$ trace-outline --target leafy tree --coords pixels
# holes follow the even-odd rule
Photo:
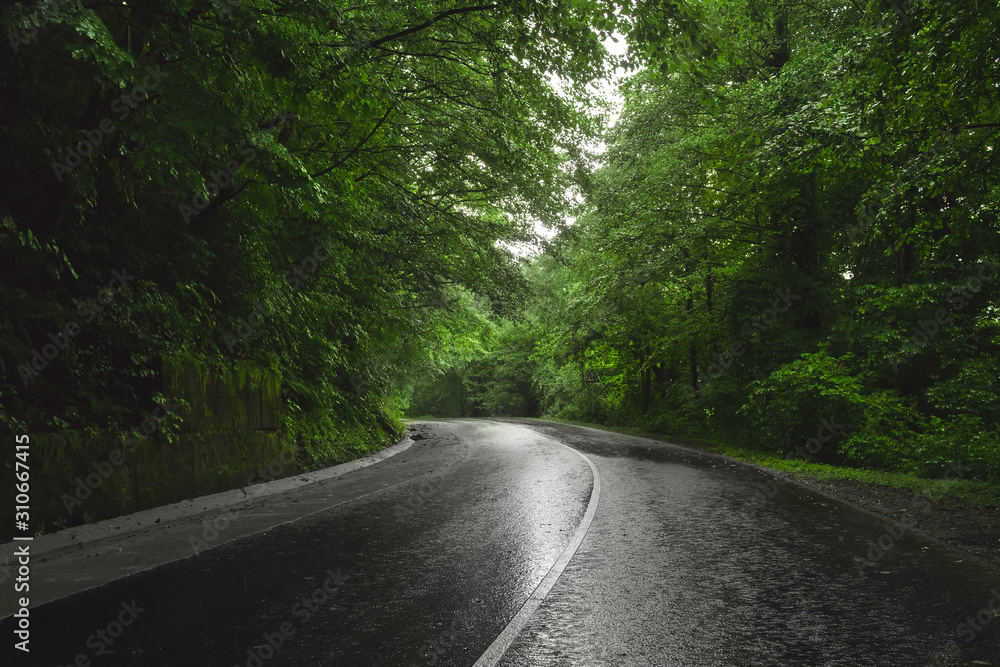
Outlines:
[[[932,2],[905,5],[875,0],[866,6],[826,0],[816,3],[643,3],[622,12],[634,73],[622,88],[625,111],[609,134],[600,170],[589,180],[582,215],[528,271],[532,294],[527,325],[535,341],[535,382],[545,414],[655,427],[672,433],[740,440],[781,454],[808,442],[824,422],[841,424],[819,454],[823,459],[935,473],[949,460],[975,461],[973,475],[996,479],[1000,438],[997,419],[998,335],[996,263],[998,254],[997,181],[997,14],[995,4]],[[497,341],[485,364],[504,387],[530,337]],[[596,388],[580,381],[587,369],[600,375]]]
[[[613,13],[591,2],[462,3],[454,0],[382,4],[143,1],[125,3],[8,4],[0,17],[11,48],[2,49],[0,208],[4,322],[0,330],[1,400],[4,425],[20,430],[122,428],[162,389],[162,359],[178,358],[226,368],[238,362],[274,369],[282,376],[288,431],[322,459],[323,440],[341,429],[393,430],[389,417],[407,392],[409,371],[426,366],[448,339],[461,336],[476,319],[456,295],[470,295],[496,313],[511,313],[526,289],[511,245],[533,241],[533,223],[560,224],[575,180],[587,170],[580,146],[596,129],[586,84],[605,73],[605,53],[591,25]],[[75,333],[52,359],[31,357],[72,322]],[[115,270],[135,276],[110,299],[99,296]],[[76,303],[89,298],[107,301],[92,319]],[[557,94],[548,74],[573,83]]]

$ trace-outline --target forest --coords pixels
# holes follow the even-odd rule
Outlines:
[[[398,435],[403,416],[534,416],[645,428],[668,435],[738,442],[780,455],[934,475],[958,459],[976,479],[1000,481],[1000,346],[997,134],[1000,130],[1000,8],[989,0],[674,1],[523,0],[509,3],[208,0],[44,0],[4,6],[0,93],[0,421],[5,431],[55,437],[49,457],[87,468],[94,455],[140,431],[171,457],[185,443],[193,462],[234,475],[232,458],[266,461],[281,450],[302,470],[368,452]],[[239,452],[206,464],[197,449],[234,424],[275,435],[267,454]],[[618,121],[596,87],[618,71],[624,103]],[[608,52],[608,40],[625,40],[625,56]]]
[[[629,45],[643,49],[646,62],[623,86],[624,112],[607,137],[608,150],[586,181],[575,224],[559,231],[546,252],[523,264],[530,297],[517,317],[490,324],[477,351],[450,358],[436,379],[422,379],[413,407],[420,413],[535,416],[642,428],[658,434],[733,443],[786,458],[938,476],[960,460],[972,478],[1000,482],[1000,345],[997,134],[1000,130],[1000,14],[989,3],[704,3],[687,5],[671,18],[674,40],[657,43],[637,24]]]

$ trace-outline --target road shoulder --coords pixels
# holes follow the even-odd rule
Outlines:
[[[754,456],[738,456],[740,451],[694,440],[667,438],[659,434],[630,429],[617,429],[593,424],[553,421],[550,423],[570,425],[645,438],[723,456],[755,466],[880,516],[893,523],[903,523],[976,560],[1000,570],[1000,505],[975,503],[943,490],[937,492],[934,485],[927,488],[896,486],[861,479],[812,474],[807,471],[782,470],[767,465]],[[549,420],[518,419],[524,423],[544,422]],[[928,487],[926,480],[921,480],[923,487]]]
[[[30,543],[32,604],[33,608],[149,569],[194,556],[227,543],[400,484],[452,465],[466,456],[467,448],[453,435],[429,437],[430,430],[417,425],[399,443],[376,454],[330,468],[166,506],[86,526],[75,527],[39,537]],[[0,565],[15,562],[14,552],[24,542],[0,545]],[[13,599],[0,599],[0,620],[14,612]]]

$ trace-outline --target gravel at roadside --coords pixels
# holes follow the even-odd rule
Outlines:
[[[957,498],[943,496],[930,503],[916,503],[912,492],[887,486],[846,479],[819,480],[798,476],[800,480],[829,494],[886,517],[894,522],[909,521],[919,530],[959,550],[981,559],[1000,569],[1000,507],[975,507]]]

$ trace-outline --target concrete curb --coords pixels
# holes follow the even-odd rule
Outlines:
[[[70,528],[37,537],[30,541],[10,542],[0,545],[0,562],[6,557],[12,557],[19,546],[30,544],[31,557],[36,557],[66,548],[128,534],[157,524],[166,523],[241,504],[248,504],[258,499],[290,491],[311,484],[341,476],[383,461],[410,448],[415,443],[407,433],[400,442],[376,453],[345,463],[315,471],[188,500],[94,523]]]

